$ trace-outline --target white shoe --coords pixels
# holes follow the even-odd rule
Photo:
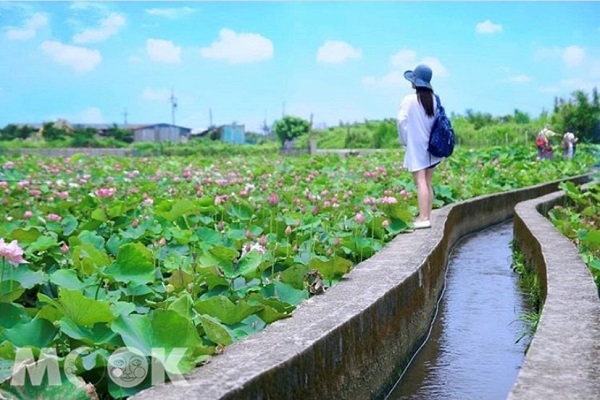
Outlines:
[[[420,229],[431,228],[431,224],[429,220],[424,220],[426,221],[415,221],[413,224],[414,229]]]

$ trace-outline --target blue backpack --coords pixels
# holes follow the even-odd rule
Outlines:
[[[429,139],[428,151],[434,156],[439,157],[449,157],[453,152],[455,144],[455,135],[449,118],[446,116],[445,111],[441,103],[439,96],[435,95],[437,102],[437,108]]]

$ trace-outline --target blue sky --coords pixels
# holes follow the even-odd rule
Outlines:
[[[177,100],[174,123],[197,130],[213,124],[243,123],[247,130],[257,131],[265,119],[268,124],[285,114],[329,124],[395,117],[402,97],[411,92],[410,85],[401,74],[422,62],[431,65],[434,74],[432,84],[449,112],[463,114],[469,109],[501,116],[518,109],[536,117],[544,110],[551,111],[555,96],[566,98],[575,90],[589,91],[600,86],[600,2],[448,2],[288,1],[284,2],[122,1],[106,2],[0,1],[0,128],[9,123],[36,123],[65,119],[73,123],[124,123],[147,123],[172,123],[171,92]]]

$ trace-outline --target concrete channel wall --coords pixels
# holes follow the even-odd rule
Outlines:
[[[516,207],[514,221],[515,240],[524,254],[527,262],[535,271],[540,280],[544,301],[541,318],[516,382],[509,396],[509,400],[550,399],[600,399],[600,302],[597,288],[575,245],[567,238],[558,232],[546,217],[548,210],[557,204],[565,204],[565,195],[561,192],[556,192],[540,198],[521,203]]]
[[[321,295],[310,298],[295,310],[291,318],[275,322],[258,334],[230,346],[220,355],[213,357],[210,362],[187,375],[185,385],[165,384],[142,391],[131,399],[196,399],[200,400],[225,399],[294,399],[382,399],[396,381],[400,371],[407,363],[411,355],[421,343],[429,327],[441,289],[449,252],[461,237],[512,217],[517,203],[557,191],[558,181],[528,188],[476,198],[433,211],[432,229],[399,235],[377,254],[356,266],[342,281]],[[580,183],[588,180],[587,175],[573,179]]]

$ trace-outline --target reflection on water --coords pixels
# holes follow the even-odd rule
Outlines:
[[[528,310],[525,296],[519,291],[518,276],[511,269],[512,252],[509,245],[512,240],[512,221],[489,228],[465,239],[458,244],[449,258],[446,288],[430,337],[387,399],[413,399],[417,400],[444,399],[483,399],[488,400],[505,399],[515,381],[524,356],[525,340],[515,343],[524,328],[518,318]]]

